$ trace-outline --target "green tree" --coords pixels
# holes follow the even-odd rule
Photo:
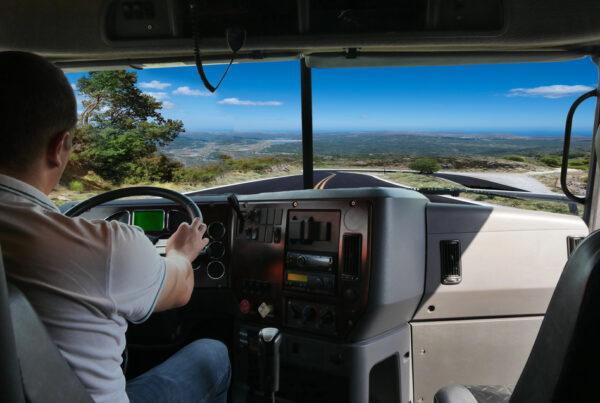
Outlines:
[[[439,171],[440,167],[436,160],[432,158],[419,158],[414,161],[408,164],[409,169],[417,171],[421,173],[430,174]]]
[[[151,96],[143,93],[136,85],[138,76],[135,72],[117,71],[92,72],[78,80],[78,90],[84,97],[82,104],[84,108],[79,117],[79,122],[75,140],[75,151],[81,161],[86,161],[89,167],[104,178],[117,182],[136,180],[160,180],[166,177],[172,177],[172,171],[178,167],[176,163],[171,164],[165,156],[160,157],[156,154],[159,146],[167,145],[184,131],[183,121],[166,119],[161,115],[162,103]],[[170,168],[170,173],[157,173],[160,168]]]

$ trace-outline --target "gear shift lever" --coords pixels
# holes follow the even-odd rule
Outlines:
[[[281,332],[276,328],[262,328],[258,334],[259,360],[259,367],[261,384],[265,397],[265,402],[275,403],[275,393],[279,388],[280,355],[279,351],[281,343]]]

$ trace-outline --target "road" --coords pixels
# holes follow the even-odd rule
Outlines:
[[[509,191],[530,191],[525,189],[515,187],[488,180],[483,179],[480,177],[476,177],[477,174],[467,175],[461,174],[441,173],[440,172],[432,174],[434,176],[452,181],[469,188],[482,189],[489,189]]]
[[[235,193],[239,195],[281,191],[299,190],[303,189],[303,180],[302,175],[292,175],[283,177],[259,180],[207,189],[186,193],[190,196],[197,195]],[[354,173],[330,171],[319,171],[314,171],[313,189],[322,189],[350,188],[365,187],[403,187],[380,179],[370,175]],[[464,204],[469,203],[449,197],[434,195],[427,195],[431,201],[438,202]]]

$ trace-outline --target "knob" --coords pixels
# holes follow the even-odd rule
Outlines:
[[[240,303],[239,305],[240,311],[243,314],[247,314],[250,312],[251,308],[251,304],[247,299],[243,299]]]
[[[302,317],[305,321],[310,322],[314,321],[317,317],[317,312],[316,310],[313,306],[309,305],[305,305],[302,311]]]
[[[320,321],[323,325],[329,325],[333,323],[334,319],[333,313],[330,310],[326,310],[321,316]]]
[[[259,371],[261,384],[265,397],[265,401],[275,402],[274,394],[279,388],[280,356],[279,352],[280,348],[282,335],[277,328],[262,328],[258,334],[259,362]]]

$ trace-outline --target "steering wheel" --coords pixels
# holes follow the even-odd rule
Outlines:
[[[138,196],[155,196],[164,198],[173,201],[183,207],[192,219],[197,218],[202,219],[202,213],[194,201],[189,197],[183,194],[173,190],[150,186],[137,186],[118,189],[106,192],[92,197],[74,206],[65,212],[65,215],[69,217],[76,217],[88,210],[101,204],[114,200],[127,197]]]

